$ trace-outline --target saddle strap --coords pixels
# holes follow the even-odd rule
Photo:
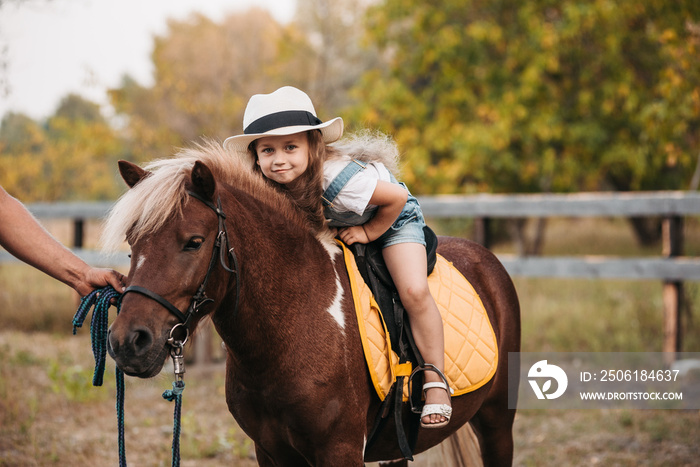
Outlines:
[[[399,376],[390,389],[386,397],[382,402],[372,428],[367,439],[365,450],[366,451],[374,444],[376,435],[380,432],[385,423],[388,419],[388,415],[393,411],[398,446],[404,459],[413,461],[413,451],[417,438],[419,417],[409,417],[411,439],[409,440],[404,428],[403,419],[403,391],[405,376]]]
[[[401,390],[395,391],[394,400],[394,419],[396,426],[398,444],[402,454],[406,460],[414,461],[412,454],[416,439],[417,439],[417,426],[411,426],[409,432],[414,434],[410,443],[404,429],[403,420],[403,398],[402,396],[405,376],[399,376],[394,384]],[[410,417],[409,422],[416,417]]]
[[[408,423],[408,434],[404,426],[403,395],[404,383],[409,374],[399,374],[389,390],[387,396],[381,405],[373,427],[368,437],[367,448],[373,442],[375,436],[383,425],[391,410],[393,411],[397,440],[398,445],[404,459],[413,461],[413,452],[417,440],[420,418],[415,416],[409,416]],[[404,319],[405,310],[399,302],[395,307],[395,317],[400,324],[400,342],[399,367],[412,368],[412,357],[417,361],[420,367],[426,365],[414,341],[408,320]],[[416,373],[412,371],[411,378]]]

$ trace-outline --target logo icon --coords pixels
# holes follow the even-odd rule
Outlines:
[[[565,391],[568,385],[568,379],[566,373],[558,366],[552,364],[548,364],[546,360],[542,360],[532,365],[528,373],[528,380],[538,399],[555,399],[561,396]],[[556,391],[549,393],[552,385],[552,380],[555,380],[557,384]],[[543,383],[541,387],[538,383],[537,378],[547,378]]]

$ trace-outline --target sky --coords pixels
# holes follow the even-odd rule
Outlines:
[[[152,85],[152,66],[150,57],[154,36],[163,35],[167,30],[167,20],[171,18],[183,20],[196,11],[216,21],[229,13],[256,6],[268,9],[276,20],[283,23],[292,21],[297,0],[4,0],[0,9],[0,119],[9,111],[23,113],[36,120],[45,119],[54,113],[61,99],[69,93],[75,93],[101,105],[109,113],[106,89],[118,86],[123,75],[127,74],[143,85]]]

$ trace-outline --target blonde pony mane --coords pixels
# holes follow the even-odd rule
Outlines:
[[[262,202],[278,210],[280,214],[303,228],[307,228],[303,216],[287,196],[266,183],[261,176],[253,172],[249,166],[228,152],[216,141],[205,140],[205,142],[180,150],[174,157],[154,160],[143,168],[151,173],[120,197],[106,218],[101,241],[104,250],[114,252],[122,246],[125,239],[132,242],[142,237],[152,235],[165,225],[167,221],[181,214],[184,204],[189,198],[186,194],[185,182],[189,179],[192,167],[196,161],[201,161],[211,170],[218,185],[225,183],[250,194]]]
[[[400,174],[399,157],[399,151],[394,139],[390,136],[378,131],[362,130],[357,132],[345,135],[342,139],[329,145],[340,156],[347,155],[364,162],[380,162],[393,174],[398,178]]]

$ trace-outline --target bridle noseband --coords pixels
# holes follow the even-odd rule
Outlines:
[[[193,192],[188,191],[189,195],[203,203],[215,212],[218,218],[218,231],[207,271],[202,282],[193,296],[185,314],[167,300],[158,294],[138,285],[128,286],[121,297],[130,292],[139,293],[157,302],[177,317],[181,321],[171,329],[168,342],[171,346],[181,348],[187,340],[189,335],[189,325],[193,317],[203,305],[214,302],[214,300],[206,296],[205,289],[210,276],[216,264],[217,256],[224,270],[236,275],[236,295],[233,316],[237,315],[240,289],[240,280],[238,262],[234,250],[230,245],[225,222],[226,217],[222,209],[221,200],[218,196],[216,206],[210,201]],[[185,334],[184,339],[175,339],[174,334],[179,327],[184,328]],[[226,259],[227,255],[230,263],[233,263],[233,268],[228,267]]]

